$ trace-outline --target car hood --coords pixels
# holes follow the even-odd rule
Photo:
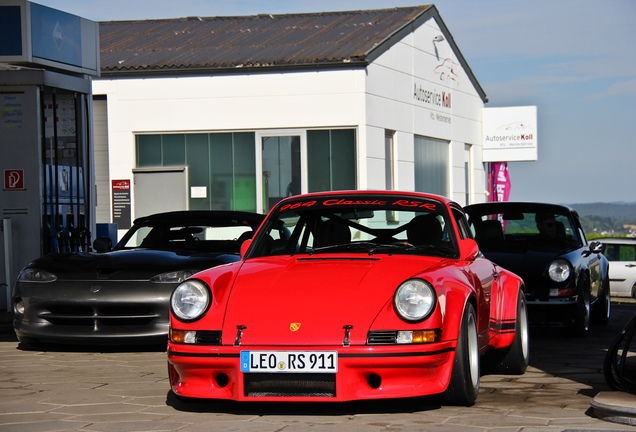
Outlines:
[[[526,288],[532,289],[535,285],[545,285],[540,282],[545,278],[548,265],[555,259],[569,253],[573,249],[565,249],[557,247],[543,246],[537,246],[537,247],[513,249],[508,247],[504,250],[492,250],[486,249],[481,252],[489,259],[500,266],[522,277],[526,285]]]
[[[385,306],[392,301],[395,290],[403,281],[437,265],[444,261],[437,258],[429,258],[401,256],[382,256],[365,258],[311,257],[300,258],[290,257],[281,257],[248,260],[242,267],[232,289],[226,311],[223,334],[236,335],[238,326],[245,326],[242,335],[242,345],[342,345],[345,335],[344,326],[354,326],[350,331],[350,343],[363,345],[374,320]]]
[[[240,260],[238,255],[212,253],[189,255],[172,251],[136,249],[134,250],[119,250],[102,253],[80,253],[51,255],[40,258],[29,264],[28,268],[36,268],[54,273],[59,280],[91,280],[95,279],[110,280],[147,279],[157,274],[177,270],[193,270],[198,271],[211,267]]]

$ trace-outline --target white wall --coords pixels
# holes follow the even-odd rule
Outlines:
[[[464,143],[473,145],[471,202],[484,201],[486,176],[481,158],[481,110],[484,104],[447,41],[433,42],[433,38],[442,34],[433,17],[375,60],[368,68],[368,77],[366,82],[367,136],[367,153],[366,162],[369,167],[366,178],[367,185],[371,188],[384,186],[384,129],[396,130],[397,160],[394,165],[397,169],[397,187],[402,190],[414,190],[414,168],[413,135],[421,135],[449,141],[450,179],[450,197],[460,203],[465,204]],[[415,99],[415,86],[436,94],[451,93],[450,108]],[[454,72],[454,79],[446,78]],[[450,118],[450,123],[441,119]],[[452,69],[445,67],[445,61]]]
[[[111,220],[110,204],[111,196],[111,186],[109,180],[109,158],[108,135],[107,102],[104,100],[95,100],[93,103],[93,120],[94,148],[95,182],[97,207],[95,215],[95,223],[109,223]]]

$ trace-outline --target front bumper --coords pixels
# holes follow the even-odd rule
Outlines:
[[[562,324],[569,325],[576,317],[578,310],[579,295],[573,295],[575,296],[561,297],[536,298],[531,296],[527,296],[527,302],[529,314],[529,320],[533,323],[541,325],[546,324]]]
[[[169,298],[176,284],[156,284],[149,281],[69,281],[59,280],[52,283],[17,283],[13,301],[20,300],[24,303],[24,315],[16,315],[13,324],[16,335],[21,342],[124,345],[129,344],[155,344],[167,342],[169,326]]]
[[[542,306],[552,306],[556,307],[561,306],[575,306],[578,301],[578,294],[573,296],[563,297],[558,297],[536,298],[531,296],[527,296],[527,303],[529,307]]]
[[[276,372],[260,373],[244,373],[240,371],[240,353],[244,350],[272,350],[272,347],[203,347],[168,343],[168,366],[172,390],[180,397],[226,399],[240,401],[340,401],[421,396],[441,393],[446,390],[450,379],[457,341],[448,341],[433,344],[409,345],[342,347],[325,346],[319,347],[284,347],[284,351],[338,351],[338,371],[332,374]]]

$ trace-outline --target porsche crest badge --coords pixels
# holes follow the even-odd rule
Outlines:
[[[290,326],[290,330],[293,332],[295,332],[300,329],[301,323],[291,323]]]

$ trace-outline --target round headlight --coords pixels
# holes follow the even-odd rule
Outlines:
[[[207,285],[201,281],[196,279],[192,279],[184,282],[177,286],[171,297],[171,308],[174,315],[179,319],[183,321],[192,321],[201,317],[207,310],[210,303],[211,297],[210,291]]]
[[[566,281],[569,278],[571,270],[570,266],[568,262],[562,259],[557,259],[550,263],[549,267],[548,272],[550,279],[558,283]]]
[[[55,274],[46,271],[33,268],[29,268],[22,271],[18,276],[17,280],[24,282],[52,282],[56,281],[57,277]]]
[[[14,314],[18,317],[20,317],[24,315],[25,309],[25,305],[23,299],[20,298],[16,298],[14,304]]]
[[[410,279],[401,284],[396,291],[394,297],[394,304],[399,317],[408,322],[419,322],[425,319],[431,314],[435,307],[437,299],[436,292],[430,283],[420,279]]]

